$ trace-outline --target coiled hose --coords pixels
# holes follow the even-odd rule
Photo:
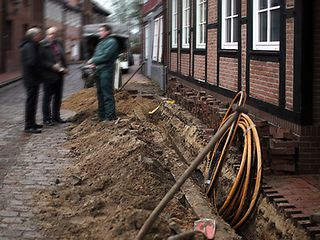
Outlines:
[[[206,190],[207,194],[211,199],[212,203],[222,217],[235,229],[239,228],[248,218],[251,214],[258,199],[262,177],[262,163],[260,142],[256,128],[253,122],[247,114],[241,113],[234,122],[215,145],[209,156],[210,160],[208,166],[208,180],[209,184]],[[241,161],[239,169],[229,191],[226,195],[225,199],[219,199],[218,193],[220,189],[218,185],[223,166],[228,159],[228,153],[235,137],[237,132],[242,132],[244,144],[243,145]],[[219,129],[220,129],[230,117],[231,111],[231,106],[236,103],[240,106],[244,106],[246,98],[245,92],[239,92],[234,98],[221,123]],[[217,202],[219,200],[219,207]]]

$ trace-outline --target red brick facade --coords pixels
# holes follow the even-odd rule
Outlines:
[[[236,92],[238,88],[237,89],[237,85],[238,75],[237,77],[238,69],[238,60],[233,58],[222,57],[220,60],[219,65],[221,70],[220,71],[220,76],[219,83],[220,87]]]
[[[0,57],[0,63],[3,67],[0,72],[11,72],[16,71],[20,69],[20,59],[19,46],[22,40],[27,29],[33,26],[43,26],[43,11],[40,9],[43,9],[43,1],[37,0],[30,1],[27,3],[13,3],[13,1],[3,0],[1,3],[1,14],[6,14],[0,19],[0,23],[2,26],[1,36],[3,36],[2,46],[0,46],[1,51],[0,55],[4,57]]]
[[[270,103],[274,105],[279,105],[278,99],[279,99],[279,63],[251,60],[250,63],[250,96],[263,101]]]
[[[190,49],[188,54],[180,49],[180,37],[178,33],[178,48],[169,52],[168,67],[170,74],[168,80],[172,77],[194,84],[194,88],[201,88],[213,94],[223,100],[230,101],[230,97],[240,89],[246,92],[250,100],[248,107],[251,113],[262,119],[267,120],[270,124],[291,130],[295,135],[299,144],[299,150],[297,164],[297,172],[304,173],[317,172],[320,166],[320,60],[320,15],[320,1],[313,1],[314,21],[314,66],[313,79],[305,79],[300,72],[308,71],[301,66],[300,56],[302,45],[299,35],[304,23],[305,14],[300,6],[311,3],[300,0],[286,0],[282,6],[282,17],[283,21],[280,44],[280,50],[271,52],[265,51],[252,51],[252,14],[248,12],[248,5],[253,3],[248,0],[240,0],[241,10],[241,19],[239,49],[230,51],[222,50],[220,46],[221,35],[221,24],[218,19],[222,1],[214,0],[207,0],[207,39],[206,48],[200,51],[194,47],[195,43],[193,39],[195,35],[195,16],[191,17],[191,23],[192,29],[191,33]],[[312,105],[306,105],[301,98],[313,96]],[[305,81],[312,81],[312,91],[306,92]],[[178,25],[181,33],[181,5],[180,7]],[[167,16],[169,25],[171,21],[170,4]],[[191,4],[191,14],[195,13],[194,0]],[[310,113],[312,107],[312,118],[304,114],[303,110]],[[168,32],[169,37],[171,32],[169,27]],[[190,71],[187,70],[190,65]]]

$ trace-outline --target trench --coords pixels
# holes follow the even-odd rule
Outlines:
[[[161,199],[205,145],[210,137],[204,130],[206,126],[199,120],[178,105],[164,104],[152,115],[148,115],[148,111],[154,109],[163,99],[149,95],[145,96],[137,94],[122,93],[117,96],[118,109],[121,120],[117,125],[103,123],[92,120],[96,113],[95,91],[91,88],[79,92],[65,102],[64,107],[77,112],[69,132],[69,138],[66,148],[71,149],[71,157],[74,162],[73,166],[65,170],[64,176],[59,180],[63,183],[55,189],[41,192],[38,197],[47,199],[47,205],[41,206],[41,224],[48,235],[65,238],[76,237],[80,239],[127,239],[135,236],[145,220]],[[192,229],[194,221],[203,217],[215,219],[217,225],[216,232],[216,239],[240,239],[239,235],[246,239],[307,239],[304,232],[289,222],[284,220],[271,203],[261,196],[252,216],[237,233],[220,217],[212,207],[209,200],[203,191],[206,162],[204,161],[193,174],[192,178],[187,180],[151,229],[147,239],[164,239],[175,234]],[[234,164],[229,164],[225,166],[228,173],[233,172]]]

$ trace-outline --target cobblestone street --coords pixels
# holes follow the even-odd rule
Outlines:
[[[32,195],[40,189],[49,187],[54,185],[56,180],[59,176],[59,170],[70,163],[66,157],[68,151],[64,149],[62,145],[66,140],[65,128],[67,124],[44,128],[42,133],[36,135],[26,134],[23,132],[24,124],[24,113],[25,93],[22,81],[20,81],[0,89],[0,161],[0,239],[42,239],[41,232],[33,221],[33,217],[37,212],[37,206],[35,206]],[[64,88],[64,97],[66,98],[83,87],[83,83],[80,76],[80,72],[75,65],[70,67],[71,71],[70,75],[66,77]],[[41,111],[42,93],[40,92],[37,116],[37,122],[42,124],[42,115]],[[66,118],[73,113],[62,110],[62,117]]]

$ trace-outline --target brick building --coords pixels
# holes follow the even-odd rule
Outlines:
[[[166,69],[163,64],[164,60],[163,52],[166,47],[164,41],[163,33],[166,29],[166,24],[164,24],[164,15],[163,0],[150,0],[148,1],[144,1],[144,4],[142,8],[142,21],[143,43],[143,55],[145,66],[144,64],[143,70],[144,74],[158,83],[163,90],[165,88],[166,78]]]
[[[0,47],[0,72],[10,72],[18,70],[20,67],[20,62],[19,47],[20,43],[24,36],[26,30],[32,26],[36,25],[41,27],[43,23],[43,0],[23,1],[16,1],[2,0],[0,3]]]
[[[168,87],[178,92],[177,83],[192,90],[205,91],[207,95],[225,101],[230,102],[235,93],[241,90],[247,92],[247,106],[252,114],[258,119],[267,121],[270,126],[290,130],[294,136],[292,142],[296,144],[294,156],[294,173],[318,173],[320,165],[320,71],[320,52],[316,46],[320,40],[320,17],[317,13],[320,9],[320,1],[286,0],[191,0],[165,0],[163,8],[168,10],[164,16],[164,20],[169,27],[164,33],[164,44],[168,44],[164,57],[164,63],[168,68]],[[285,158],[287,148],[282,148],[281,158]]]
[[[45,29],[49,26],[57,26],[61,31],[61,37],[64,41],[68,60],[78,60],[80,57],[80,49],[81,27],[84,24],[105,22],[107,16],[111,14],[91,0],[71,0],[67,1],[61,0],[32,0],[16,1],[2,0],[0,3],[0,53],[0,73],[19,71],[21,66],[20,61],[20,52],[18,47],[27,29],[33,26],[38,26]]]

